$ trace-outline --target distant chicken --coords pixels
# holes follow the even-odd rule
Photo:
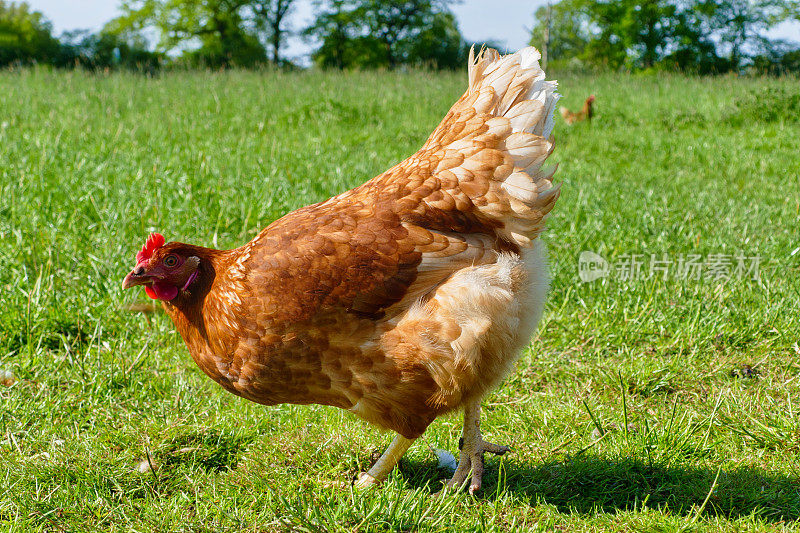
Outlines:
[[[503,379],[531,338],[540,319],[549,282],[545,248],[539,237],[560,192],[551,182],[556,166],[542,166],[552,149],[553,114],[557,98],[555,81],[546,81],[533,47],[502,57],[490,48],[469,59],[469,87],[418,152],[360,187],[288,214],[268,226],[248,244],[232,250],[217,250],[164,240],[160,234],[152,234],[136,257],[136,266],[124,279],[123,288],[143,285],[149,297],[161,300],[199,367],[226,390],[265,406],[283,403],[332,405],[398,434],[378,462],[355,482],[361,487],[383,481],[402,455],[438,416],[459,409],[464,409],[463,441],[457,469],[447,485],[461,488],[469,480],[470,494],[481,487],[484,451],[502,455],[510,448],[484,441],[479,428],[481,399]]]
[[[595,95],[590,95],[585,101],[580,111],[576,113],[570,111],[564,107],[560,107],[559,110],[566,123],[571,125],[576,122],[585,121],[591,121],[593,114],[593,103],[595,99]]]

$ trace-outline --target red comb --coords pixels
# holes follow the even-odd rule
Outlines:
[[[147,239],[145,244],[136,256],[136,260],[137,264],[145,260],[149,260],[154,251],[164,245],[165,239],[160,233],[151,233]]]

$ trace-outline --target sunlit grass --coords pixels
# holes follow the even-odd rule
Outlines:
[[[542,331],[507,382],[485,400],[483,430],[491,441],[513,445],[513,454],[489,459],[484,491],[476,499],[463,494],[433,499],[447,473],[437,470],[431,447],[455,450],[461,426],[458,416],[436,421],[380,491],[354,491],[350,481],[391,438],[341,411],[327,407],[259,406],[229,395],[197,370],[165,315],[129,313],[123,306],[144,296],[119,286],[147,232],[160,230],[167,238],[223,248],[239,245],[283,213],[358,185],[416,150],[465,87],[464,74],[175,73],[156,78],[23,71],[0,73],[0,373],[0,488],[0,524],[9,529],[390,531],[637,530],[779,530],[796,528],[800,513],[800,433],[798,429],[800,268],[800,170],[797,80],[699,79],[680,77],[560,76],[563,104],[576,109],[590,92],[598,96],[594,123],[556,127],[557,152],[563,191],[547,232],[554,280]],[[620,280],[616,275],[587,284],[578,279],[578,254],[593,250],[614,264],[629,254],[680,256],[743,255],[760,258],[759,278],[689,279],[671,271],[667,279]]]

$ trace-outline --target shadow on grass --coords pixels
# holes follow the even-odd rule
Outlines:
[[[479,498],[494,499],[499,492],[507,491],[525,497],[531,505],[548,504],[555,506],[560,512],[585,514],[640,509],[644,507],[668,509],[672,513],[687,515],[700,506],[708,495],[717,474],[716,470],[679,466],[649,465],[646,461],[583,456],[562,462],[553,462],[535,465],[521,464],[516,460],[505,461],[499,473],[498,469],[499,461],[487,458],[487,471]],[[733,519],[743,516],[754,514],[767,521],[790,521],[800,519],[800,478],[771,474],[755,468],[738,468],[734,470],[722,470],[704,512]],[[400,467],[410,485],[417,487],[429,486],[434,492],[440,488],[441,473],[429,464],[409,463]]]

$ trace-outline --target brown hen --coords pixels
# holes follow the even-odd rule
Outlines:
[[[592,122],[591,121],[594,114],[593,106],[595,99],[595,95],[590,95],[585,101],[580,111],[576,112],[573,112],[563,106],[559,110],[566,123],[571,125],[577,122],[586,121]]]
[[[152,235],[137,256],[136,268],[123,281],[123,288],[144,285],[150,297],[161,299],[197,364],[212,379],[232,393],[266,405],[283,403],[332,405],[350,411],[369,422],[399,433],[384,455],[357,483],[363,487],[383,480],[409,446],[437,416],[463,407],[465,419],[459,465],[449,485],[461,487],[471,472],[470,493],[480,488],[484,452],[503,453],[509,448],[484,442],[479,431],[480,399],[504,377],[530,339],[541,316],[548,284],[544,247],[539,237],[560,190],[550,182],[556,167],[542,167],[551,151],[556,82],[546,80],[533,47],[501,57],[490,48],[469,61],[469,86],[418,153],[361,186],[320,203],[286,214],[241,248],[222,251],[174,242],[166,244],[159,234]]]

